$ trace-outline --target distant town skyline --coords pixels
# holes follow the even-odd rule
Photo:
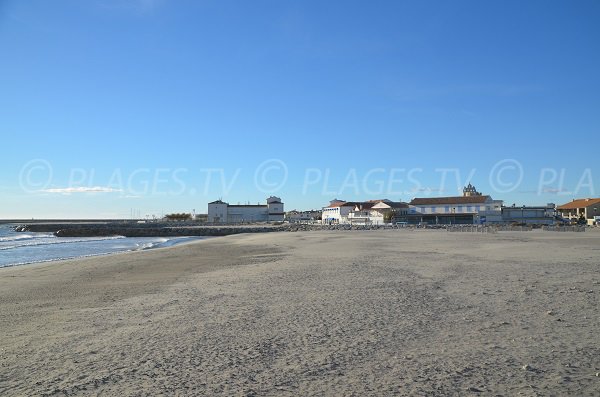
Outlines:
[[[456,196],[467,183],[507,205],[563,204],[577,198],[600,197],[600,167],[595,142],[599,132],[600,110],[600,3],[595,1],[565,2],[397,2],[254,2],[107,0],[90,1],[22,2],[8,0],[0,4],[0,44],[4,55],[0,67],[0,132],[3,144],[0,179],[0,218],[129,218],[134,211],[142,216],[176,212],[205,212],[208,203],[220,198],[232,204],[262,202],[271,195],[281,197],[287,210],[319,209],[335,198],[351,201],[385,199],[408,202],[414,197]]]

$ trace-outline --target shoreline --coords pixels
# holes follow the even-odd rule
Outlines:
[[[0,266],[0,271],[6,268],[10,268],[40,264],[48,264],[56,262],[75,260],[124,254],[138,252],[170,248],[180,246],[210,239],[210,236],[174,236],[169,239],[161,243],[154,243],[148,247],[143,246],[136,249],[131,249],[101,253],[97,253],[80,255],[70,257],[66,257],[51,259],[35,260],[31,261],[7,264]],[[64,244],[71,244],[84,243],[88,241],[83,240],[81,241],[70,242],[68,241]],[[113,237],[120,237],[126,239],[129,237],[121,236],[110,236]],[[180,240],[173,243],[172,240]],[[37,232],[29,232],[32,233],[39,233]],[[15,247],[17,250],[19,247]]]
[[[137,249],[77,256],[66,258],[61,258],[18,263],[0,266],[0,269],[11,268],[23,266],[29,266],[37,264],[49,263],[115,255],[169,248],[211,239],[214,237],[220,237],[249,234],[261,234],[263,233],[254,231],[252,232],[243,232],[220,235],[203,235],[197,236],[193,235],[183,236],[159,236],[174,240],[185,238],[191,240],[178,242],[172,245],[162,245],[168,241],[148,247],[142,247]],[[444,229],[412,228],[405,228],[367,227],[358,226],[341,228],[337,227],[325,226],[325,227],[290,230],[289,229],[275,230],[269,231],[278,234],[282,232],[334,233],[337,232],[356,232],[379,231],[397,233],[431,232],[436,233],[446,233]],[[552,234],[557,233],[552,231],[548,232],[541,229],[537,229],[521,231],[517,230],[511,231],[502,231],[499,233],[547,233]],[[590,228],[587,234],[592,233],[600,233],[600,228]],[[457,233],[465,237],[471,234],[482,234],[474,232]],[[111,235],[110,237],[130,238],[125,236],[117,236]],[[46,233],[37,231],[29,233]],[[571,232],[567,232],[566,235],[571,235]],[[93,236],[96,237],[108,237],[106,236]]]

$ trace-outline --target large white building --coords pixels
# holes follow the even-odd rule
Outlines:
[[[494,200],[488,195],[483,195],[477,191],[475,187],[470,184],[464,188],[462,196],[446,197],[414,198],[410,203],[410,213],[414,215],[424,216],[423,221],[438,223],[483,223],[502,222],[502,200]],[[460,221],[456,220],[460,217]]]
[[[215,201],[208,204],[208,222],[213,223],[230,223],[253,222],[276,222],[284,220],[284,205],[279,197],[270,196],[266,201],[265,205],[258,204],[256,205],[231,205],[220,200]]]

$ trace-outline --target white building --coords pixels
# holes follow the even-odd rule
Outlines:
[[[355,208],[348,214],[348,222],[352,224],[362,224],[360,223],[376,225],[384,224],[386,213],[394,212],[393,216],[404,217],[408,214],[409,206],[407,203],[399,202],[395,202],[385,199],[381,200],[372,200],[361,203],[356,203]]]
[[[253,222],[272,222],[283,221],[284,217],[284,205],[279,197],[270,196],[266,201],[265,205],[258,204],[256,205],[231,205],[220,200],[215,201],[208,204],[208,222],[213,223],[230,223]]]
[[[394,212],[394,215],[403,216],[407,215],[409,208],[408,204],[400,202],[395,202],[385,199],[379,200],[371,200],[363,202],[348,202],[337,200],[331,201],[329,206],[323,208],[322,215],[322,222],[326,224],[337,223],[343,224],[347,223],[354,224],[385,224],[385,213]]]
[[[354,208],[356,203],[348,202],[341,200],[335,199],[330,202],[329,206],[322,208],[322,224],[343,223],[347,223],[349,214]]]
[[[427,220],[433,220],[437,223],[457,223],[452,221],[452,217],[470,218],[473,223],[486,222],[484,223],[502,222],[502,200],[494,200],[488,195],[483,195],[476,190],[475,187],[470,184],[463,189],[463,196],[422,198],[414,198],[410,203],[410,214],[426,216]]]

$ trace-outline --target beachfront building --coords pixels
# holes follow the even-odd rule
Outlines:
[[[514,204],[509,207],[502,207],[502,219],[504,223],[534,224],[537,225],[553,225],[556,220],[556,205],[554,204],[550,203],[545,206],[524,206],[518,207]]]
[[[584,218],[587,224],[593,225],[600,216],[600,198],[586,198],[584,199],[575,199],[568,203],[562,205],[557,208],[558,215],[565,219],[577,221]]]
[[[359,224],[372,225],[383,224],[394,218],[407,215],[409,208],[408,203],[399,202],[395,202],[385,199],[372,200],[360,202],[348,202],[336,199],[331,201],[329,206],[323,208],[322,213],[322,222],[325,224]]]
[[[355,203],[354,208],[348,215],[348,222],[352,224],[365,224],[376,225],[391,222],[396,219],[404,218],[408,213],[409,207],[407,203],[401,202],[395,202],[385,199],[379,200],[371,200],[364,202]],[[390,215],[386,217],[387,214],[391,214]]]
[[[348,216],[350,212],[354,209],[356,203],[348,202],[341,200],[335,199],[329,202],[331,203],[326,207],[322,207],[322,214],[321,218],[323,224],[337,224],[348,223]]]
[[[208,204],[208,222],[213,223],[231,223],[254,222],[275,222],[284,220],[284,205],[279,197],[271,196],[266,200],[266,204],[259,204],[253,205],[249,204],[241,205],[231,205],[221,200],[214,201]]]
[[[410,209],[408,219],[408,223],[449,224],[464,224],[497,223],[502,222],[502,200],[494,200],[490,195],[484,195],[477,191],[473,185],[470,184],[463,189],[463,196],[418,198],[414,198],[410,203]]]

